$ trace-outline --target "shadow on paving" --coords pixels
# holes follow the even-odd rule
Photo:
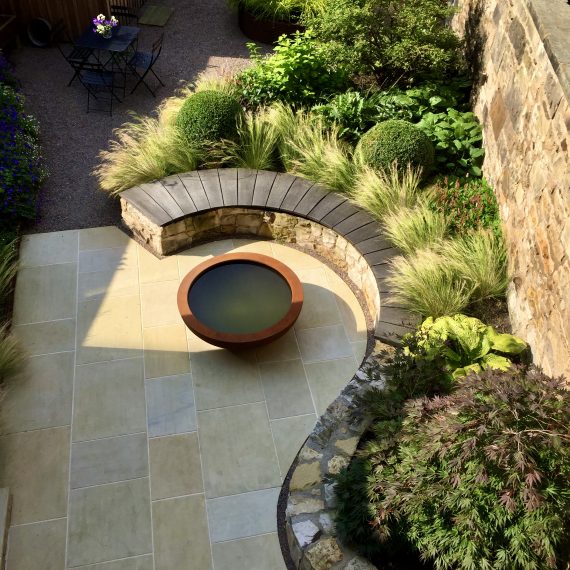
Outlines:
[[[50,175],[42,191],[37,220],[24,229],[26,233],[33,233],[119,224],[120,216],[119,204],[98,188],[96,181],[90,173],[96,164],[99,151],[106,148],[113,130],[129,119],[129,113],[147,114],[152,112],[163,98],[170,96],[182,83],[194,80],[203,71],[215,73],[244,67],[248,56],[245,39],[238,27],[236,14],[229,9],[225,0],[164,0],[164,3],[174,8],[174,12],[165,28],[142,26],[139,38],[139,50],[149,51],[153,41],[164,31],[165,37],[163,51],[154,69],[166,85],[158,90],[155,99],[142,85],[122,103],[114,107],[113,117],[101,112],[86,113],[86,91],[78,81],[67,87],[73,72],[56,48],[42,49],[26,46],[10,55],[27,100],[27,109],[36,116],[41,124],[43,149]],[[148,81],[154,87],[152,76]]]

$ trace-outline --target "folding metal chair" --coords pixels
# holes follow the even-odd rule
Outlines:
[[[63,20],[60,20],[53,26],[51,40],[56,46],[62,55],[74,70],[74,74],[67,85],[70,86],[77,77],[83,64],[87,62],[92,54],[91,48],[85,48],[76,46],[68,35]],[[69,49],[63,47],[64,44],[69,45]]]
[[[163,87],[166,86],[154,71],[153,67],[159,57],[162,50],[164,36],[163,32],[160,37],[153,43],[151,53],[136,51],[132,58],[128,61],[128,65],[132,72],[139,78],[138,81],[131,91],[132,94],[142,82],[150,93],[155,97],[155,93],[145,81],[145,78],[150,71]],[[139,69],[143,70],[142,75],[138,71]]]
[[[113,101],[122,102],[115,92],[115,88],[124,89],[124,85],[118,85],[115,81],[116,73],[106,70],[104,66],[100,63],[85,62],[82,66],[78,74],[78,78],[87,91],[87,114],[91,109],[91,100],[92,98],[107,105],[110,114],[112,117],[113,105]]]

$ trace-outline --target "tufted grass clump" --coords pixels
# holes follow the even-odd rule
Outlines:
[[[443,215],[430,209],[426,203],[420,203],[413,207],[402,207],[386,215],[383,219],[383,224],[386,236],[390,242],[408,256],[412,255],[417,250],[431,246],[441,241],[446,234],[448,222]]]
[[[503,237],[490,230],[481,229],[463,236],[459,236],[442,243],[439,249],[440,254],[451,266],[454,271],[472,284],[474,288],[472,301],[479,301],[487,298],[504,296],[509,282],[507,251]]]
[[[435,318],[446,315],[453,315],[461,312],[469,305],[474,289],[442,256],[430,249],[417,251],[408,257],[398,256],[391,261],[391,275],[386,279],[392,291],[390,300],[410,311],[425,317],[431,316]]]
[[[381,222],[387,215],[396,211],[400,208],[411,208],[415,206],[422,192],[421,185],[421,171],[408,165],[403,172],[396,164],[392,164],[388,169],[378,171],[366,166],[359,166],[354,186],[351,192],[351,197],[354,202],[367,210]]]

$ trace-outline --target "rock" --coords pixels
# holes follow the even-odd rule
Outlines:
[[[300,547],[304,548],[315,541],[321,533],[321,531],[316,524],[309,520],[305,521],[297,522],[292,524],[292,526],[295,537]]]
[[[359,442],[359,438],[354,437],[347,439],[339,440],[336,442],[335,447],[340,450],[347,454],[348,456],[352,456],[356,450],[357,446]]]
[[[314,570],[329,570],[333,565],[342,560],[343,556],[342,552],[337,542],[334,538],[328,538],[317,541],[309,550],[308,549],[305,555]]]
[[[337,474],[345,467],[349,464],[349,459],[345,457],[341,456],[335,456],[329,460],[328,465],[328,472],[331,474]]]
[[[334,534],[335,530],[335,525],[333,520],[330,514],[326,513],[322,513],[319,517],[319,523],[324,533],[329,534]]]
[[[290,486],[290,491],[303,490],[313,486],[318,485],[321,481],[321,471],[319,462],[316,461],[311,463],[299,464],[296,468],[291,479]]]
[[[335,508],[337,504],[337,500],[335,491],[336,483],[330,483],[324,485],[325,504],[327,508]]]
[[[377,567],[372,564],[367,560],[361,557],[357,557],[352,559],[345,568],[345,570],[377,570]]]
[[[317,460],[322,458],[322,454],[313,449],[304,446],[299,454],[299,460],[305,462]]]
[[[320,499],[316,499],[311,497],[299,496],[290,496],[289,498],[286,512],[287,516],[292,516],[309,513],[314,513],[324,509],[324,502]]]

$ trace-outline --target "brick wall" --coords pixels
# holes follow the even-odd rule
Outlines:
[[[512,278],[508,299],[514,332],[527,340],[532,348],[535,362],[551,374],[565,374],[570,382],[570,158],[570,7],[565,0],[459,0],[453,26],[465,37],[468,56],[476,78],[474,108],[483,125],[486,151],[484,173],[495,189],[507,238]]]

